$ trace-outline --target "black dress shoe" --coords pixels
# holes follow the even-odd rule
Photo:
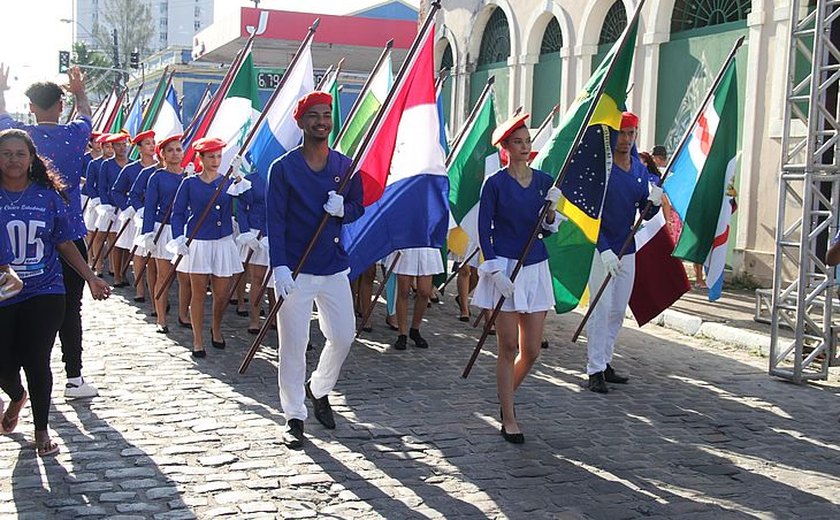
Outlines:
[[[304,430],[304,424],[302,420],[298,419],[289,419],[287,422],[287,428],[283,435],[283,441],[289,449],[298,449],[302,448],[305,439]]]
[[[407,336],[405,335],[398,335],[397,341],[393,344],[393,348],[396,350],[406,350],[407,346]]]
[[[608,363],[604,373],[603,371],[605,381],[610,383],[621,384],[627,384],[629,380],[628,377],[617,374],[613,368]]]
[[[549,347],[549,343],[547,340],[543,340],[541,343],[541,349],[548,349]]]
[[[510,433],[506,432],[504,425],[502,425],[501,430],[501,434],[506,441],[515,444],[523,444],[525,441],[524,435],[520,432],[521,433]]]
[[[409,332],[409,337],[415,342],[415,347],[425,349],[429,347],[428,343],[420,334],[419,329],[415,329],[411,328]]]
[[[211,337],[211,344],[214,348],[219,349],[225,349],[226,345],[226,343],[224,339],[222,341],[218,342],[214,340],[213,341]]]
[[[135,296],[134,299],[135,302],[140,303],[144,303],[146,302],[146,298],[143,296]]]
[[[185,328],[192,329],[192,324],[189,322],[185,322],[180,319],[180,317],[178,317],[178,322],[181,327]]]
[[[605,394],[609,392],[608,388],[605,381],[604,372],[598,372],[591,375],[589,377],[588,389],[594,392]]]
[[[332,410],[327,395],[317,398],[314,395],[311,390],[309,382],[307,382],[305,386],[306,395],[311,400],[313,405],[315,418],[327,429],[335,429],[335,423]]]
[[[193,350],[191,354],[193,358],[205,358],[207,354],[205,350]]]

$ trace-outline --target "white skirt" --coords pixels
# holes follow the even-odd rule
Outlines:
[[[83,219],[87,230],[92,232],[96,230],[97,228],[96,224],[98,219],[98,215],[95,210],[95,205],[93,201],[94,200],[98,201],[98,197],[90,201],[85,209],[83,215]]]
[[[532,313],[546,311],[554,307],[554,301],[551,277],[547,260],[538,263],[523,267],[519,272],[514,283],[514,293],[510,298],[506,298],[500,310],[507,312]],[[490,276],[482,273],[473,294],[472,304],[483,309],[494,309],[501,296]],[[506,262],[506,274],[510,276],[518,260],[496,257]]]
[[[248,261],[249,265],[253,265],[267,267],[269,264],[269,253],[267,237],[263,237],[260,241],[262,245],[258,250],[255,250]],[[251,249],[248,245],[239,246],[239,257],[243,265],[248,258]]]
[[[133,218],[128,220],[128,224],[116,241],[115,247],[130,251],[133,247],[134,240],[138,233]],[[117,221],[117,226],[116,230],[118,234],[124,223],[123,221]]]
[[[169,261],[173,259],[175,255],[167,250],[165,246],[172,238],[171,226],[167,224],[161,234],[155,245],[155,249],[151,252],[153,258]],[[154,229],[155,235],[160,228],[160,223],[155,223]]]
[[[105,216],[97,214],[96,227],[100,233],[117,233],[119,229],[120,224],[117,218],[119,213],[118,210],[115,216],[107,215]]]
[[[440,250],[433,248],[424,247],[399,250],[401,253],[400,257],[395,266],[393,273],[398,274],[412,276],[418,276],[435,275],[444,272],[443,260]],[[397,250],[388,256],[385,261],[386,268],[390,266],[397,252]]]
[[[242,262],[239,257],[239,252],[232,235],[213,240],[193,240],[189,247],[189,254],[183,257],[176,270],[183,273],[200,274],[207,274],[219,277],[229,277],[235,274],[243,272]]]

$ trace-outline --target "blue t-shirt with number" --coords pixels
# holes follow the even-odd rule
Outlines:
[[[76,239],[68,203],[55,191],[32,182],[23,192],[11,192],[0,188],[0,230],[4,231],[10,243],[12,255],[11,267],[15,270],[24,283],[22,291],[13,298],[0,302],[0,306],[8,306],[39,295],[65,293],[62,275],[62,270],[56,245]]]
[[[10,245],[8,234],[0,231],[0,266],[5,266],[11,264],[15,257],[14,256],[11,249],[11,243]]]

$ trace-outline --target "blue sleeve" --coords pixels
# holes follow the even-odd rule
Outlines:
[[[253,192],[255,187],[251,188],[237,197],[237,206],[236,219],[239,225],[240,233],[248,232],[251,228],[249,219],[249,215],[253,201]]]
[[[288,203],[289,187],[285,177],[282,161],[278,160],[273,163],[269,170],[266,194],[266,209],[267,219],[266,223],[269,243],[269,254],[271,268],[283,265],[288,266],[285,241],[286,233],[286,212]]]
[[[480,199],[478,221],[478,230],[480,247],[485,260],[491,260],[496,258],[496,256],[491,237],[492,233],[491,228],[498,198],[498,190],[494,181],[495,174],[485,184],[482,190]]]
[[[127,209],[128,204],[128,193],[130,186],[130,179],[127,171],[128,165],[127,165],[121,169],[113,185],[111,196],[115,205],[121,210]]]
[[[12,263],[15,257],[11,247],[10,239],[5,226],[0,226],[0,266],[8,265]]]
[[[189,200],[189,191],[188,178],[184,178],[181,182],[176,193],[170,219],[172,234],[173,239],[178,237],[184,235],[187,217],[187,212]]]
[[[146,184],[148,181],[148,177],[143,169],[132,184],[128,192],[127,204],[131,206],[136,210],[139,210],[142,205],[143,193],[145,192]]]
[[[145,196],[142,235],[154,231],[154,226],[158,200],[158,176],[153,173],[149,178]]]
[[[77,236],[75,232],[73,222],[71,221],[68,209],[68,203],[56,193],[54,199],[53,205],[55,212],[54,216],[55,220],[52,233],[53,244],[59,244],[65,242],[74,240]]]
[[[11,128],[22,128],[24,125],[12,118],[10,114],[6,113],[7,114],[0,114],[0,130],[3,130]]]
[[[343,223],[346,224],[353,222],[362,216],[365,210],[363,203],[363,185],[360,175],[353,175],[348,184],[349,184],[344,200],[344,210]]]
[[[85,194],[92,198],[98,197],[97,184],[99,170],[98,163],[93,159],[88,165],[85,175],[86,179],[85,188]]]
[[[107,180],[107,172],[108,168],[106,163],[103,162],[99,169],[97,177],[97,193],[100,199],[101,204],[110,204],[110,191]]]

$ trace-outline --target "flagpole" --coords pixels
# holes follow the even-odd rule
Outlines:
[[[445,163],[447,171],[451,165],[451,161],[457,156],[456,152],[458,151],[464,137],[472,127],[481,109],[486,98],[490,95],[491,89],[495,82],[495,76],[491,75],[487,80],[485,85],[477,101],[473,107],[467,119],[460,129],[454,140],[450,147],[450,152],[446,159]]]
[[[161,88],[163,85],[168,72],[168,65],[164,70],[156,86],[151,99],[152,103],[161,92]],[[140,132],[150,129],[154,125],[154,121],[147,125],[149,114],[149,107],[147,104],[147,108],[144,112],[139,129]],[[166,86],[163,91],[164,97],[167,88],[171,84],[173,72],[166,81]],[[136,144],[132,144],[127,157],[131,157],[136,148]],[[159,111],[159,106],[158,109],[154,116],[156,121],[157,114]],[[139,90],[138,92],[138,98],[139,96]],[[129,110],[129,115],[131,111]]]
[[[445,288],[455,277],[463,266],[468,265],[471,260],[479,253],[480,249],[479,247],[476,247],[468,257],[461,262],[458,269],[452,272],[442,284],[437,288],[438,292],[442,293]]]
[[[109,94],[105,99],[105,101],[98,106],[96,111],[93,116],[92,128],[96,129],[101,124],[102,120],[105,116],[104,114],[107,108],[108,103],[111,98],[116,95],[116,91],[115,87],[112,87],[112,90]]]
[[[182,135],[186,138],[192,132],[193,128],[197,122],[201,120],[211,104],[213,96],[212,96],[204,102],[212,84],[209,81],[200,99],[202,103],[197,109],[184,131]]]
[[[365,313],[356,331],[356,337],[360,336],[360,335],[371,316],[374,308],[395,268],[396,265],[403,251],[397,251],[388,268],[384,275],[383,279],[377,290],[377,291],[372,300],[368,305],[365,311]]]
[[[110,126],[112,125],[115,118],[119,110],[123,100],[125,93],[125,89],[118,94],[116,103],[111,112],[105,120],[105,124],[102,126],[102,130],[105,131],[110,130]]]
[[[441,6],[439,1],[433,1],[427,16],[395,78],[394,84],[365,134],[343,179],[335,193],[342,194],[350,180],[354,177],[357,167],[361,161],[381,122],[386,111],[393,102],[396,92],[420,48],[422,42],[430,29],[434,27],[434,16]],[[278,297],[275,303],[270,310],[258,334],[251,345],[239,368],[239,373],[244,374],[257,352],[268,330],[269,324],[273,321],[284,301],[283,297]],[[292,274],[293,279],[298,276],[305,262],[312,251],[330,216],[326,211],[320,222]]]
[[[225,186],[226,182],[234,172],[234,167],[237,162],[236,158],[241,158],[269,113],[272,105],[285,85],[289,75],[284,74],[257,120],[255,124],[251,127],[234,160],[200,215],[192,231],[187,240],[186,245],[189,246],[205,221]],[[309,28],[307,34],[301,43],[297,51],[290,61],[286,71],[292,70],[298,62],[303,51],[313,39],[320,22],[318,17]],[[167,291],[175,276],[175,270],[184,256],[179,254],[173,263],[174,267],[155,297],[158,298]]]
[[[683,135],[677,147],[671,155],[656,186],[662,186],[676,159],[682,151],[694,129],[721,82],[724,75],[744,41],[745,37],[741,36],[735,43],[723,65],[717,75],[692,121]],[[577,342],[584,327],[591,316],[605,289],[612,277],[611,273],[607,273],[599,289],[592,300],[586,312],[572,338],[573,343]],[[649,200],[641,212],[617,255],[619,260],[623,257],[629,248],[642,224],[643,218],[654,204]]]
[[[536,132],[532,141],[536,141],[539,136],[545,129],[549,127],[551,121],[559,110],[560,106],[560,103],[557,103],[546,117],[538,128]]]
[[[368,91],[370,90],[373,79],[377,74],[384,63],[386,58],[389,56],[394,43],[393,38],[387,41],[370,74],[363,85],[349,112],[345,118],[345,122],[336,137],[335,143],[340,143],[347,130],[347,122],[351,121],[358,111],[361,103]]]
[[[131,114],[139,99],[142,90],[145,85],[145,82],[141,82],[141,83],[138,88],[136,93],[131,102],[126,113],[129,115]]]
[[[596,110],[598,103],[613,72],[617,61],[615,55],[606,72],[605,76],[599,85],[592,102],[588,108],[582,123],[573,141],[573,145],[566,157],[553,186],[558,188],[562,184],[572,159],[580,144],[584,134]],[[489,318],[485,323],[481,336],[462,374],[462,378],[467,378],[492,328],[506,298],[502,294]],[[535,242],[549,211],[550,204],[547,200],[541,211],[529,238],[510,276],[512,283],[523,266],[525,258]],[[640,0],[632,18],[626,26],[619,42],[616,56],[621,54],[628,44],[635,44],[635,42],[628,42],[632,27],[636,29],[641,12],[646,0]]]

